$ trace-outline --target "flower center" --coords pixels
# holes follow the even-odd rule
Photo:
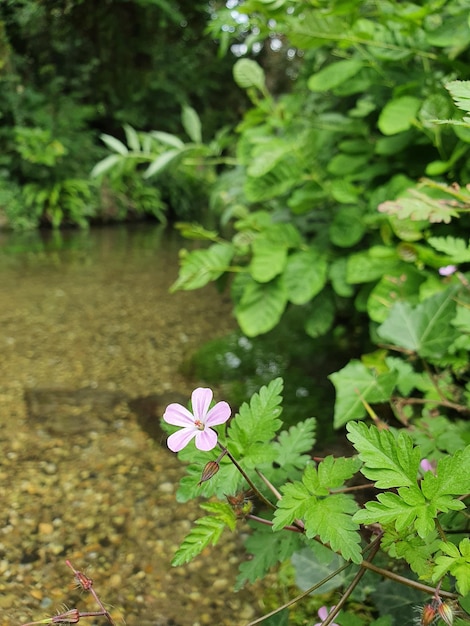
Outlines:
[[[196,418],[194,423],[198,430],[204,431],[204,424],[201,420],[197,419]]]

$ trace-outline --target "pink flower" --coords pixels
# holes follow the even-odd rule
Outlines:
[[[425,458],[423,458],[420,462],[420,467],[423,473],[430,471],[435,474],[435,464],[431,461]]]
[[[162,418],[168,423],[182,428],[168,437],[167,444],[170,450],[177,452],[181,450],[194,438],[196,447],[203,451],[209,451],[217,445],[217,434],[211,427],[227,422],[231,414],[231,409],[227,402],[219,402],[209,409],[213,396],[212,390],[208,388],[197,388],[192,392],[191,401],[193,411],[192,413],[185,407],[177,403],[169,404]]]
[[[320,620],[320,622],[313,625],[316,626],[321,626],[321,623],[326,620],[326,619],[331,611],[335,609],[335,606],[332,606],[330,610],[325,606],[322,606],[318,611],[318,616]],[[331,622],[331,626],[339,626],[339,625],[333,622],[332,624]]]
[[[454,265],[447,265],[447,266],[440,267],[438,271],[441,276],[449,276],[456,272],[458,268]]]

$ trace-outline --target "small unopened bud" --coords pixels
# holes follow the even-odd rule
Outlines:
[[[218,461],[209,461],[204,468],[198,486],[205,482],[209,480],[218,472],[220,467]]]
[[[430,626],[436,618],[436,608],[433,602],[425,605],[421,608],[420,621],[421,626]]]
[[[437,609],[440,618],[449,626],[453,626],[454,616],[454,608],[450,602],[444,602],[440,603]]]
[[[79,610],[75,608],[62,613],[51,617],[51,623],[60,623],[69,624],[76,623],[80,620],[80,615]]]

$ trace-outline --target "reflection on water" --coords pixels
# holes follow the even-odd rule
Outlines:
[[[208,339],[227,333],[233,326],[229,305],[212,288],[169,295],[167,290],[176,277],[179,240],[159,227],[117,227],[81,232],[15,235],[0,234],[0,476],[4,490],[2,501],[4,524],[0,532],[0,624],[22,623],[53,613],[62,604],[86,603],[86,599],[69,589],[70,576],[64,562],[68,557],[78,569],[89,569],[103,600],[114,606],[114,615],[132,625],[244,624],[258,608],[250,593],[231,594],[239,546],[233,537],[186,568],[172,569],[169,564],[173,552],[199,513],[195,505],[176,505],[174,493],[182,470],[176,458],[141,429],[142,419],[158,419],[166,402],[188,396],[194,385],[204,381],[187,381],[178,369],[190,353]],[[217,580],[217,592],[207,592]],[[136,415],[136,407],[150,414]]]

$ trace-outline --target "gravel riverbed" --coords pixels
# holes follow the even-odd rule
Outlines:
[[[171,556],[200,513],[197,503],[177,504],[174,495],[183,470],[176,457],[166,449],[164,440],[142,426],[161,416],[166,403],[188,397],[193,387],[204,381],[189,381],[180,374],[180,363],[207,339],[227,333],[233,326],[230,306],[211,286],[202,291],[167,294],[177,272],[177,246],[142,247],[132,234],[117,239],[110,228],[91,234],[86,249],[0,258],[0,479],[2,498],[0,537],[0,626],[39,620],[67,608],[96,611],[92,596],[77,589],[65,559],[88,575],[118,625],[152,626],[243,625],[263,612],[260,586],[233,593],[239,559],[243,557],[239,534],[227,534],[219,546],[209,549],[189,565],[174,569],[170,564]],[[103,618],[80,620],[90,625],[106,623]]]

